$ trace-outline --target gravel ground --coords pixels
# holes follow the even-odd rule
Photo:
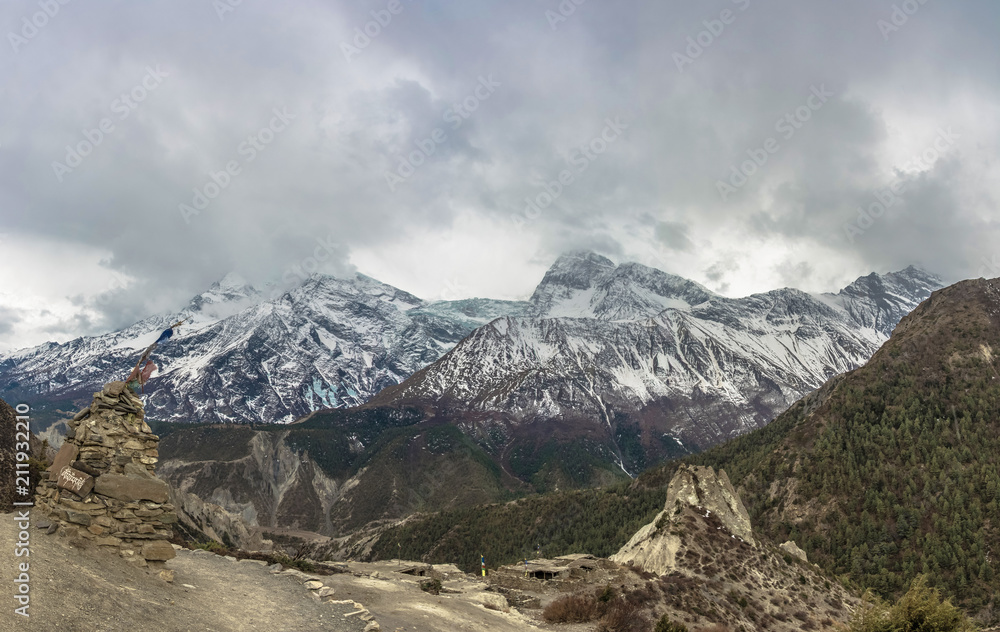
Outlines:
[[[203,552],[182,550],[165,567],[175,572],[172,584],[159,577],[159,569],[139,567],[93,545],[82,549],[71,545],[69,539],[31,527],[29,557],[14,557],[17,534],[13,514],[0,514],[0,541],[6,550],[0,551],[0,585],[8,596],[1,599],[0,630],[46,630],[54,632],[159,632],[237,632],[255,630],[274,632],[362,632],[368,622],[360,619],[365,613],[343,616],[358,610],[354,603],[326,603],[315,600],[300,576],[273,574],[259,563],[236,561]],[[13,613],[18,604],[13,595],[18,564],[26,559],[30,565],[30,618]],[[338,590],[333,599],[349,599]],[[32,519],[42,519],[33,511]]]

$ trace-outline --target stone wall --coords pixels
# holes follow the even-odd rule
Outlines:
[[[79,411],[68,424],[69,429],[64,443],[38,488],[36,504],[51,520],[50,531],[90,541],[99,546],[119,551],[122,556],[143,565],[149,562],[159,563],[174,557],[175,553],[168,540],[173,536],[172,525],[178,521],[169,497],[169,485],[155,476],[154,467],[158,460],[158,438],[145,422],[142,402],[121,382],[110,382],[100,393],[95,393],[90,407]]]

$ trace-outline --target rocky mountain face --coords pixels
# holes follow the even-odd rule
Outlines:
[[[528,307],[525,303],[476,299],[431,303],[365,276],[343,279],[317,275],[276,299],[265,301],[262,293],[231,274],[195,299],[181,312],[151,317],[125,329],[100,336],[80,338],[64,344],[48,344],[0,357],[0,394],[33,402],[36,423],[58,419],[87,399],[106,382],[125,378],[141,353],[167,327],[181,318],[187,321],[178,334],[157,349],[152,357],[160,369],[146,387],[144,398],[149,418],[165,421],[246,423],[288,422],[319,409],[359,405],[385,387],[397,383],[439,357],[477,327],[503,314],[518,314]]]
[[[900,318],[941,285],[939,279],[913,268],[892,274],[863,277],[837,294],[813,295],[789,288],[737,299],[721,297],[692,282],[637,264],[617,265],[595,253],[576,253],[559,258],[533,293],[529,315],[501,317],[473,332],[444,356],[397,386],[385,389],[372,400],[371,405],[431,405],[443,416],[451,417],[482,444],[501,452],[514,473],[525,474],[531,461],[553,439],[587,439],[586,452],[631,474],[664,458],[700,450],[765,425],[789,405],[833,376],[860,366],[881,346]]]
[[[229,527],[233,517],[266,536],[285,530],[308,531],[328,536],[344,536],[374,521],[401,518],[414,512],[475,505],[529,490],[522,482],[503,472],[487,453],[454,426],[426,421],[420,410],[354,409],[320,412],[305,421],[285,426],[184,426],[160,423],[156,428],[162,435],[159,473],[175,490],[186,512],[198,516],[217,507],[225,512],[211,518],[217,533],[229,532],[235,542],[239,533]],[[213,507],[202,508],[195,499]]]
[[[828,376],[854,368],[871,354],[896,316],[936,281],[913,269],[892,275],[867,277],[839,294],[814,296],[790,289],[739,299],[724,299],[689,281],[634,264],[616,265],[590,252],[557,260],[519,316],[500,316],[475,331],[444,356],[399,385],[386,388],[365,406],[343,410],[321,410],[284,430],[164,429],[164,475],[178,488],[265,528],[287,527],[340,536],[373,521],[503,499],[515,493],[605,484],[670,456],[678,456],[763,425],[799,395],[815,387]],[[483,316],[494,304],[440,303],[415,309],[455,320],[469,312]]]

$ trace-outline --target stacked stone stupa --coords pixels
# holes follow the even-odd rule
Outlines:
[[[118,549],[122,556],[144,565],[148,562],[160,563],[175,557],[174,549],[168,541],[173,535],[171,525],[177,522],[177,516],[168,499],[169,487],[154,475],[154,467],[158,460],[158,438],[146,423],[141,400],[121,381],[108,383],[101,392],[95,393],[90,407],[79,411],[68,424],[69,429],[64,443],[38,488],[36,504],[52,521],[51,531],[92,541],[97,546]]]

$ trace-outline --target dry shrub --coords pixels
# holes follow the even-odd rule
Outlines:
[[[631,603],[640,607],[655,601],[656,597],[655,593],[651,590],[651,586],[647,584],[625,594],[624,598]]]
[[[596,632],[649,632],[651,628],[651,623],[644,613],[634,604],[624,599],[616,599],[609,606],[597,627]]]
[[[597,615],[597,606],[596,601],[592,596],[576,594],[562,596],[551,603],[543,610],[543,618],[550,623],[584,623],[592,621]]]

